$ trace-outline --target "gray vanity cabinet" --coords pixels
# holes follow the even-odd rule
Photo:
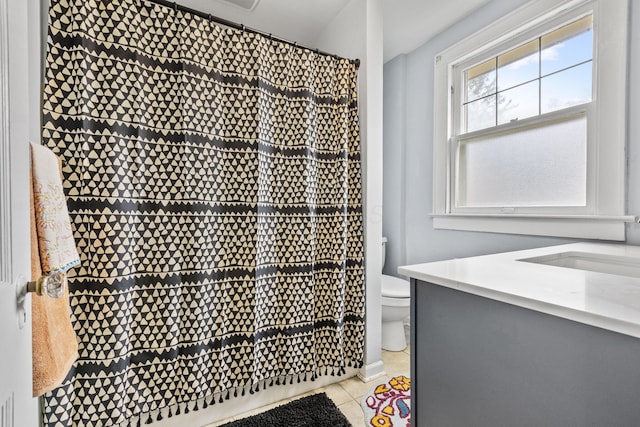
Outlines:
[[[411,335],[412,425],[418,427],[500,427],[537,426],[544,427],[591,426],[595,427],[640,426],[640,339],[441,286],[411,279]]]

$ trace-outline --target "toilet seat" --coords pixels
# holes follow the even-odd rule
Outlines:
[[[391,299],[399,299],[410,298],[410,285],[408,281],[392,276],[386,275],[382,275],[381,286],[381,294],[383,298],[385,297]]]
[[[411,301],[409,297],[405,298],[400,298],[386,297],[382,296],[381,299],[381,304],[382,306],[391,307],[409,307],[410,305],[410,301]]]

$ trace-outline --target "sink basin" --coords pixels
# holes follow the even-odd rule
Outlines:
[[[604,273],[625,276],[640,278],[640,259],[636,258],[610,255],[604,255],[592,253],[571,251],[530,258],[519,259],[518,261],[528,262],[553,266]]]

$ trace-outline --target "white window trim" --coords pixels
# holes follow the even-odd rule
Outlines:
[[[626,116],[628,0],[539,0],[532,1],[437,55],[435,59],[435,71],[433,195],[433,223],[435,228],[449,229],[611,240],[625,240],[625,222],[636,221],[636,217],[625,214],[626,140]],[[521,214],[507,210],[487,214],[452,212],[451,172],[452,156],[449,141],[453,133],[450,115],[453,99],[451,94],[453,67],[478,54],[519,36],[544,22],[583,7],[592,7],[594,16],[594,49],[598,55],[593,74],[594,83],[593,94],[595,109],[589,129],[593,141],[588,148],[597,154],[587,156],[592,168],[587,178],[593,206],[587,214]]]

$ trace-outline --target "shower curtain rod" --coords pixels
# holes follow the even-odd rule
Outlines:
[[[295,42],[293,42],[277,37],[259,30],[244,26],[244,25],[209,14],[178,4],[178,3],[165,0],[145,0],[148,2],[154,3],[171,8],[199,16],[222,25],[244,31],[262,35],[274,40],[307,50],[312,51],[318,54],[339,58],[338,55],[326,52],[316,49],[300,45]],[[349,60],[354,63],[357,69],[361,63],[359,59]]]

